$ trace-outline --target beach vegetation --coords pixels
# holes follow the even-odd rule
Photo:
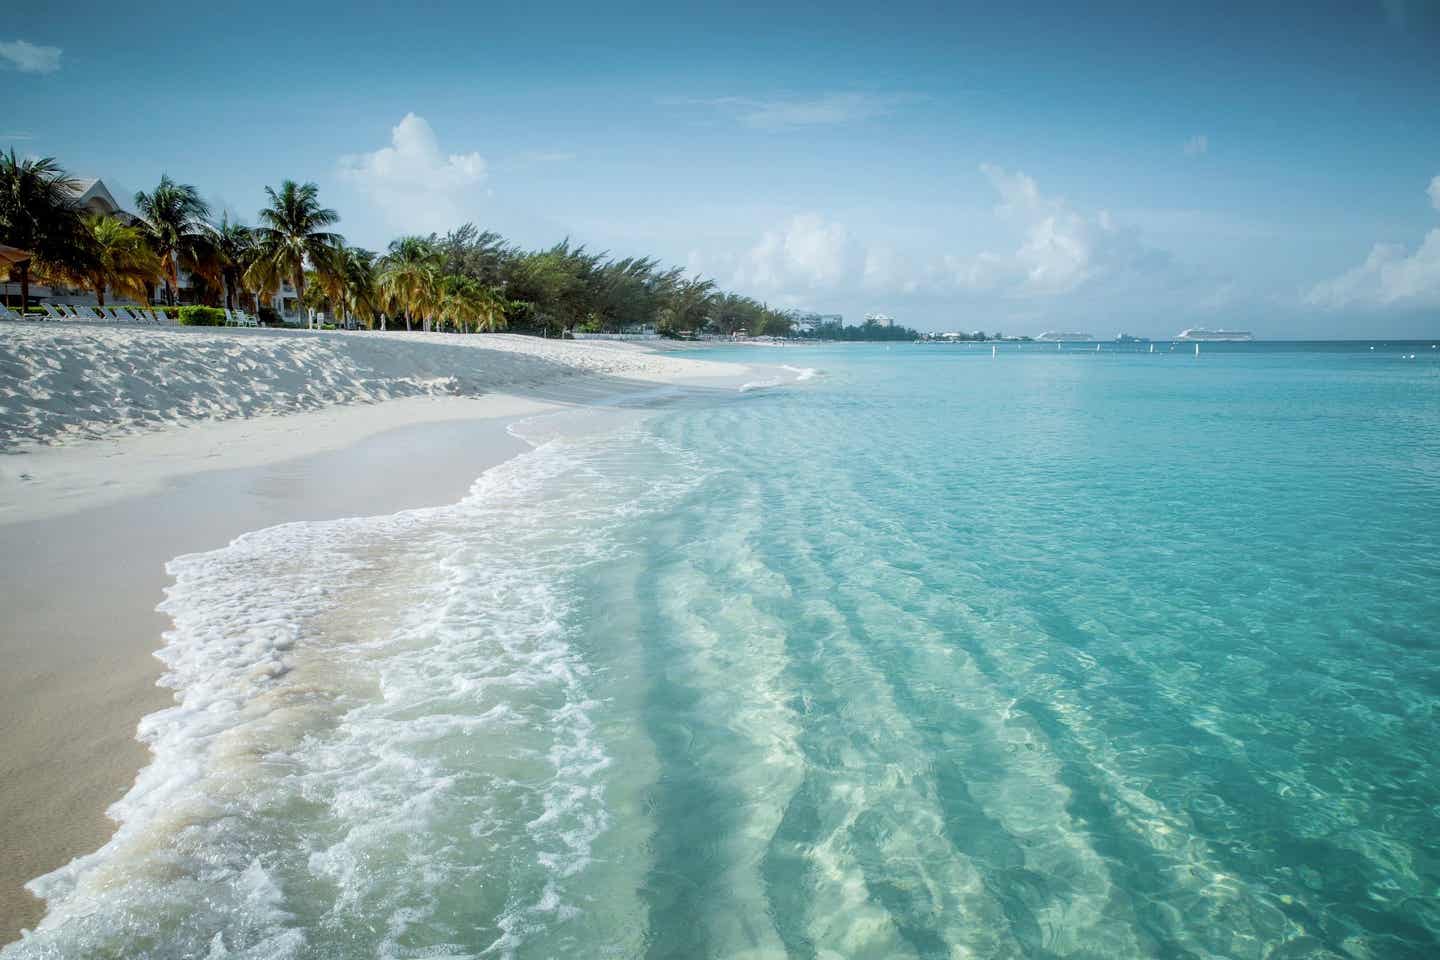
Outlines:
[[[182,325],[199,326],[225,326],[227,322],[225,310],[220,308],[201,305],[186,305],[178,309],[177,322]]]
[[[214,229],[209,222],[210,208],[193,185],[178,183],[167,175],[163,175],[155,190],[137,192],[133,200],[140,217],[139,225],[160,261],[166,303],[175,306],[180,284],[179,272],[183,270],[219,283],[221,261],[214,239]]]
[[[31,279],[68,278],[88,270],[92,263],[92,251],[86,226],[75,198],[79,191],[79,183],[71,178],[54,158],[18,158],[13,148],[7,153],[0,153],[0,242],[31,254],[31,258],[18,260],[10,269],[11,277],[20,284],[22,307],[28,307]]]
[[[329,262],[344,241],[340,234],[328,230],[341,219],[336,211],[321,206],[318,199],[318,186],[312,182],[298,184],[292,180],[284,180],[279,191],[267,186],[265,191],[270,203],[259,213],[260,225],[252,229],[254,244],[253,258],[244,275],[245,282],[265,294],[275,290],[286,280],[292,284],[301,303],[305,301],[307,261],[318,267]]]
[[[239,301],[253,289],[245,283],[245,275],[257,256],[257,245],[254,233],[248,226],[230,220],[226,213],[215,229],[215,243],[220,262],[220,272],[224,290],[224,306],[232,310],[241,305]]]
[[[85,220],[90,251],[85,268],[77,274],[94,293],[99,306],[104,306],[108,292],[141,303],[147,302],[153,280],[161,271],[161,261],[140,229],[113,218],[91,214]]]
[[[334,229],[339,213],[320,204],[316,184],[288,180],[266,191],[268,202],[253,229],[224,215],[214,224],[198,189],[163,175],[155,190],[135,195],[139,219],[127,233],[125,218],[113,218],[108,226],[84,222],[72,199],[78,187],[53,160],[20,162],[13,154],[0,167],[8,196],[30,195],[34,216],[9,213],[17,204],[6,198],[0,221],[12,246],[45,247],[45,279],[93,288],[101,302],[111,294],[146,301],[154,283],[163,283],[165,304],[176,306],[183,272],[188,278],[185,300],[235,309],[252,307],[267,326],[286,323],[273,298],[289,283],[300,306],[314,310],[343,327],[385,328],[398,318],[409,329],[475,333],[507,330],[543,336],[643,332],[688,338],[701,335],[793,336],[799,317],[753,298],[721,290],[714,281],[647,256],[615,256],[566,239],[543,249],[526,250],[470,222],[444,233],[395,237],[381,254],[347,245]],[[901,339],[912,331],[847,327],[811,332],[824,339]]]
[[[376,283],[384,309],[402,316],[407,331],[412,329],[412,322],[418,318],[427,332],[430,328],[432,315],[439,300],[439,289],[444,260],[441,252],[429,238],[418,236],[403,236],[391,242],[386,254],[380,258],[376,266]]]

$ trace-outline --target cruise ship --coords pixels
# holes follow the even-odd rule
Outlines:
[[[1066,332],[1046,331],[1036,337],[1036,341],[1059,342],[1094,342],[1094,334],[1083,332]]]
[[[1184,329],[1177,335],[1176,339],[1182,341],[1219,341],[1248,342],[1254,339],[1253,334],[1247,331],[1225,330],[1212,330],[1201,327]]]

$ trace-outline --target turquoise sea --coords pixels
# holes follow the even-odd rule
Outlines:
[[[1440,947],[1440,351],[1428,343],[1212,345],[1171,350],[911,345],[709,349],[696,355],[791,367],[745,391],[675,390],[608,412],[517,426],[540,447],[485,474],[461,504],[385,517],[281,526],[173,563],[172,631],[162,654],[181,701],[141,727],[156,759],[116,811],[122,825],[110,845],[33,884],[50,904],[43,928],[2,952],[5,960],[36,957],[1436,958]]]

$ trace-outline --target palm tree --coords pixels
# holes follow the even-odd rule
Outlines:
[[[117,295],[143,302],[148,301],[152,280],[161,270],[160,258],[151,248],[141,230],[110,217],[93,215],[86,218],[86,225],[90,232],[91,262],[88,269],[80,272],[82,280],[94,290],[98,305],[104,307],[107,291],[113,290]]]
[[[91,257],[85,226],[75,200],[80,185],[69,177],[54,158],[18,159],[13,149],[7,154],[0,154],[0,242],[31,253],[34,258],[19,261],[15,268],[19,276],[23,310],[28,304],[32,266],[38,272],[52,272],[72,275],[88,267]]]
[[[256,248],[255,238],[251,229],[240,223],[231,222],[227,213],[216,228],[214,242],[221,261],[221,275],[225,290],[225,306],[234,310],[236,295],[245,291],[244,275],[253,261]]]
[[[382,296],[403,314],[407,331],[411,329],[411,318],[417,314],[422,317],[424,330],[430,330],[430,317],[438,300],[442,255],[427,239],[416,236],[405,236],[391,242],[388,253],[379,260],[376,281]]]
[[[246,282],[261,289],[274,290],[281,281],[288,280],[294,285],[298,299],[304,303],[305,287],[305,264],[307,259],[319,269],[343,242],[342,236],[324,229],[340,221],[335,210],[319,206],[317,184],[310,182],[300,185],[291,180],[284,180],[278,193],[267,185],[266,192],[271,204],[260,211],[261,226],[255,228],[256,257],[245,275]]]
[[[210,208],[193,185],[175,183],[168,175],[162,175],[160,182],[153,192],[136,192],[135,202],[141,217],[141,225],[151,246],[161,258],[168,305],[173,306],[179,289],[179,273],[181,269],[202,275],[218,284],[221,261],[217,254],[213,238],[213,229],[208,222]]]
[[[344,284],[341,298],[344,312],[347,317],[352,315],[366,323],[367,327],[372,327],[377,316],[381,316],[379,309],[380,297],[376,281],[376,254],[371,251],[348,246],[344,251],[343,264]]]

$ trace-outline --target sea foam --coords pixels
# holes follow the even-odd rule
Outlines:
[[[631,432],[550,442],[483,475],[460,504],[371,518],[282,525],[242,536],[223,549],[177,558],[168,567],[175,580],[161,608],[174,622],[159,653],[178,702],[144,719],[138,733],[153,755],[131,790],[108,811],[119,827],[107,845],[29,884],[49,909],[38,929],[4,951],[5,959],[119,953],[126,955],[292,957],[343,944],[369,955],[406,955],[420,948],[459,955],[510,954],[538,929],[550,931],[584,913],[569,884],[590,867],[594,840],[610,826],[605,787],[612,758],[593,715],[602,708],[586,658],[573,646],[573,578],[577,570],[614,556],[611,527],[668,502],[688,483],[684,462]]]

